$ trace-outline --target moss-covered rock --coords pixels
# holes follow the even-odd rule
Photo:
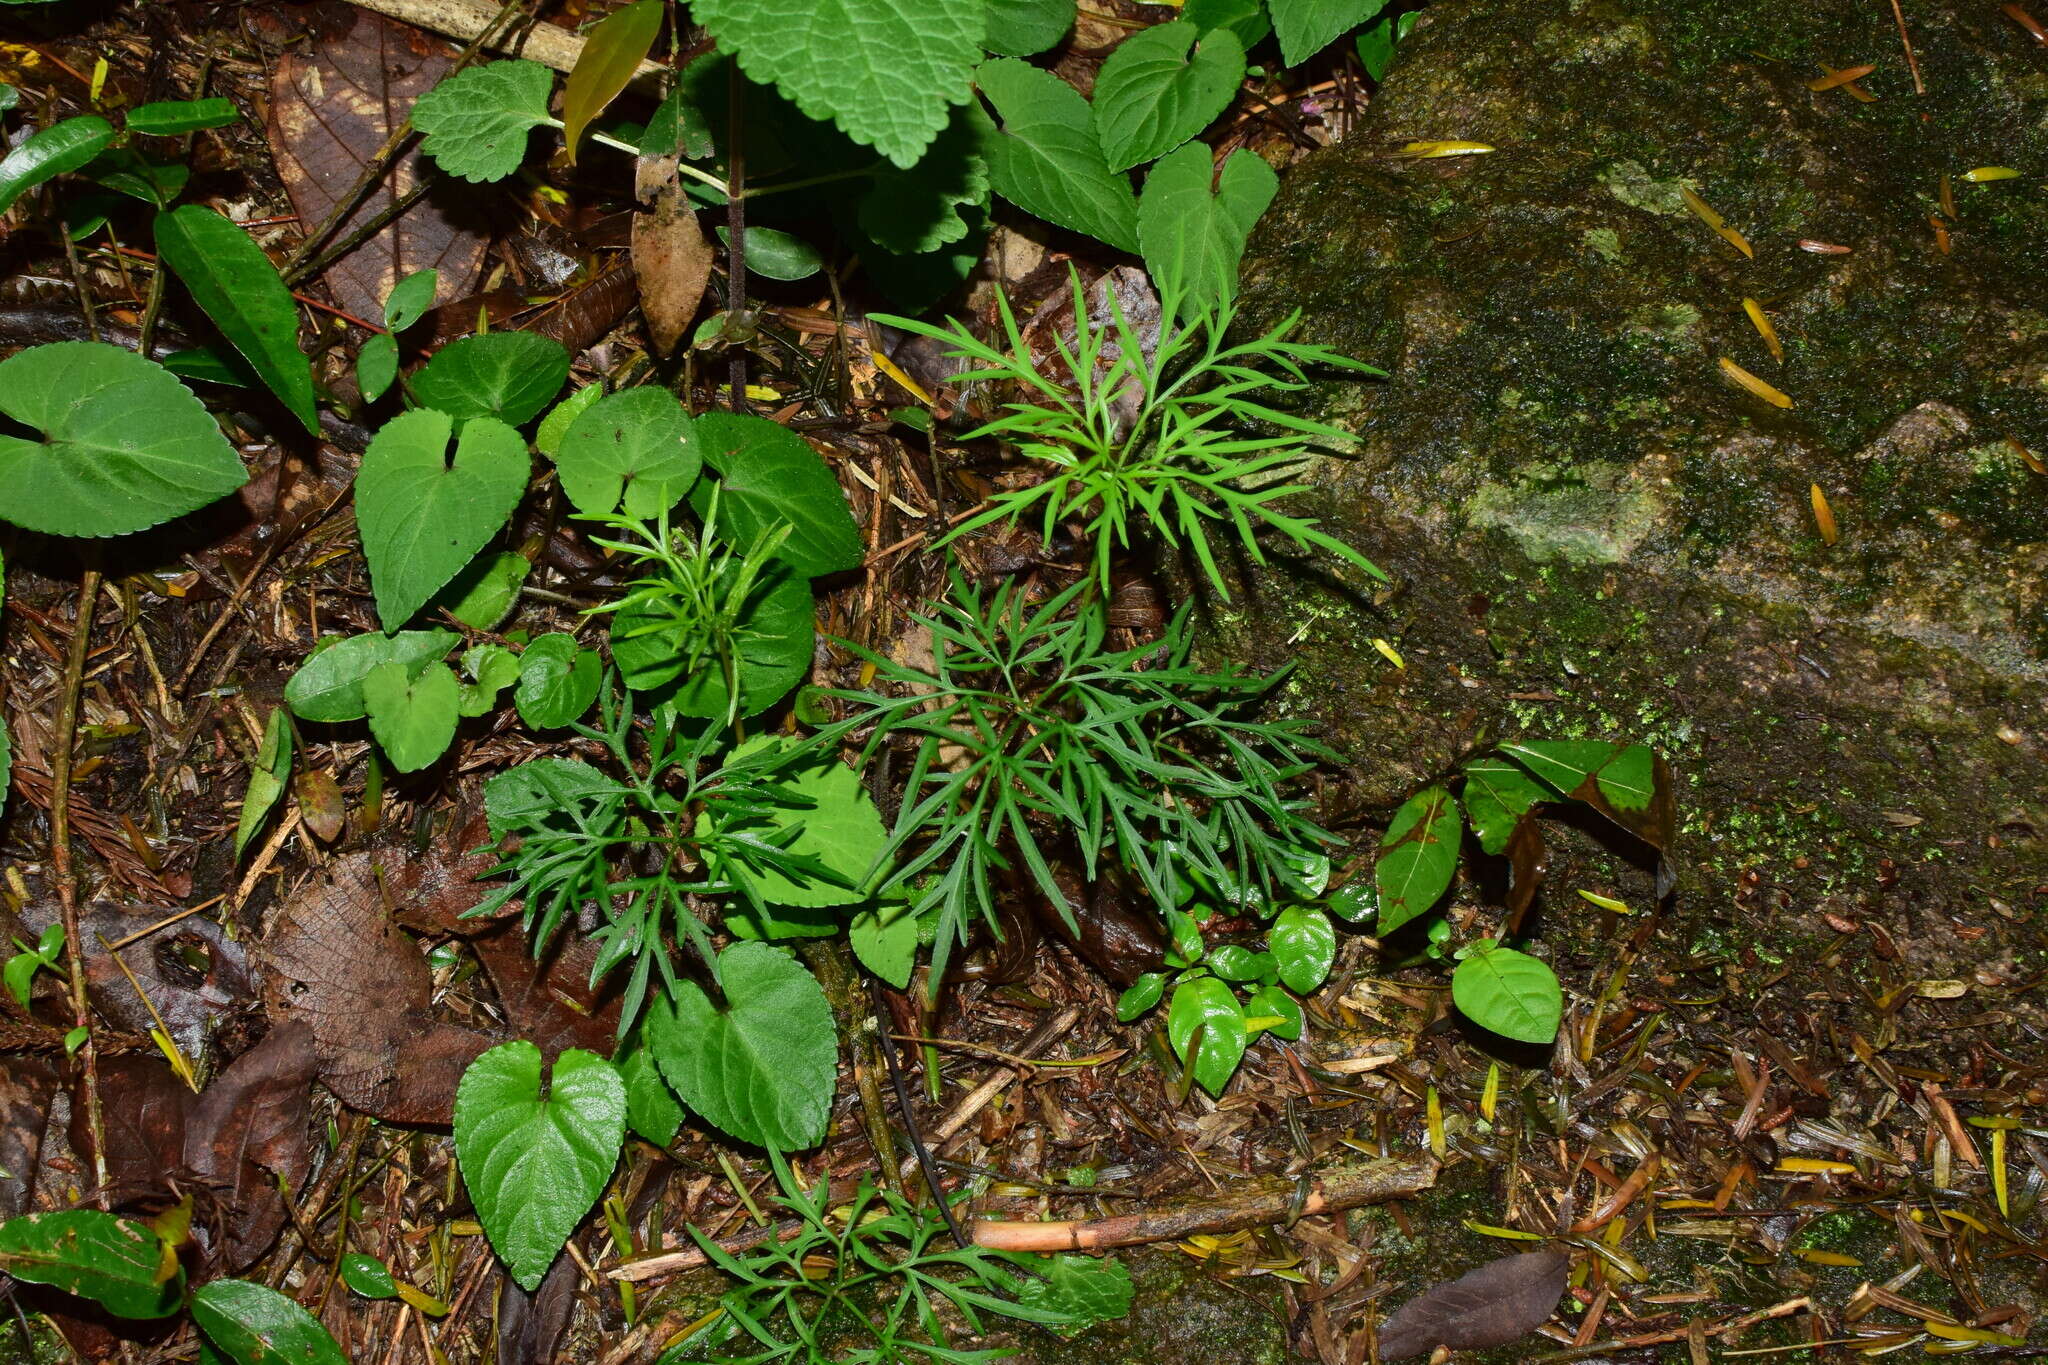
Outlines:
[[[1386,381],[1322,389],[1323,412],[1357,435],[1357,452],[1311,470],[1313,511],[1392,573],[1393,587],[1333,583],[1319,564],[1263,571],[1215,614],[1222,654],[1297,667],[1287,697],[1356,762],[1368,800],[1389,803],[1485,738],[1615,736],[1659,744],[1682,773],[1681,893],[1726,897],[1737,884],[1809,909],[1840,897],[1973,915],[1995,899],[2023,924],[2048,882],[2048,484],[2025,455],[2048,449],[2048,72],[2026,34],[1989,6],[1921,5],[1912,32],[1927,93],[1916,97],[1887,10],[1851,0],[1690,0],[1684,4],[1446,0],[1431,6],[1358,128],[1292,171],[1244,264],[1244,301],[1254,323],[1302,310],[1302,334],[1382,365]],[[1822,67],[1867,63],[1873,103],[1806,88]],[[1490,143],[1493,154],[1421,160],[1397,154],[1412,139]],[[1749,258],[1687,207],[1689,190],[1754,246]],[[1792,398],[1780,409],[1730,380],[1724,357]],[[1742,307],[1758,299],[1782,342],[1780,361]],[[1818,486],[1840,531],[1827,545],[1810,494]],[[2016,167],[2019,179],[1965,182],[1978,166]],[[1400,649],[1401,670],[1366,646],[1377,635]]]

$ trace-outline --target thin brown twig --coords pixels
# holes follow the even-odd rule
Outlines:
[[[1926,91],[1917,62],[1917,58],[1909,36],[1900,0],[1891,0],[1891,5],[1913,81],[1916,95],[1924,95]]]
[[[65,936],[65,951],[74,1028],[89,1030],[78,1054],[83,1070],[87,1123],[93,1149],[96,1201],[103,1210],[109,1206],[103,1117],[98,1085],[97,1050],[90,1033],[90,1010],[79,930],[76,877],[71,848],[70,792],[73,752],[83,677],[101,574],[95,566],[85,569],[66,659],[62,693],[51,753],[52,790],[50,808],[52,866]]]

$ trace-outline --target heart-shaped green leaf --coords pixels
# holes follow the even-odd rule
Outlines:
[[[1093,126],[1109,170],[1120,172],[1160,156],[1193,138],[1228,106],[1245,72],[1245,54],[1234,32],[1227,28],[1215,29],[1197,40],[1198,28],[1186,20],[1140,29],[1120,43],[1105,61],[1095,83],[1092,110]]]
[[[40,441],[0,433],[0,517],[43,534],[110,537],[141,530],[204,506],[241,487],[247,477],[239,458],[199,400],[167,370],[129,350],[97,342],[63,342],[24,350],[0,363],[0,412],[45,434]]]
[[[866,550],[835,475],[803,438],[779,424],[755,416],[719,412],[703,414],[694,424],[704,461],[719,475],[717,521],[726,541],[747,548],[785,523],[791,528],[777,555],[806,578],[858,567]],[[702,483],[692,494],[692,505],[701,516],[708,512],[712,489]]]
[[[1502,1036],[1534,1044],[1548,1044],[1555,1039],[1562,1012],[1561,988],[1550,966],[1533,956],[1495,945],[1469,954],[1458,965],[1452,976],[1453,999],[1460,1011],[1476,1023]]]
[[[144,1224],[93,1210],[71,1210],[25,1215],[0,1224],[0,1269],[23,1281],[50,1286],[92,1300],[119,1317],[144,1319],[164,1317],[178,1308],[184,1277],[173,1259],[167,1264],[176,1273],[163,1275],[167,1265],[163,1244]]]
[[[464,425],[451,466],[446,455],[454,421],[444,412],[422,408],[391,419],[372,440],[362,460],[355,486],[358,526],[382,625],[394,632],[459,572],[504,524],[524,492],[530,468],[526,444],[514,429],[489,417],[474,417]]]
[[[1291,990],[1303,996],[1312,992],[1326,979],[1334,961],[1335,941],[1334,929],[1328,917],[1319,910],[1290,905],[1280,912],[1269,931],[1269,949],[1277,963],[1280,980]]]
[[[263,1285],[239,1280],[217,1280],[201,1287],[191,1298],[192,1319],[214,1347],[237,1365],[348,1365],[346,1357],[319,1321],[295,1301]]]
[[[515,705],[526,724],[539,730],[566,726],[581,717],[595,700],[601,681],[601,663],[595,651],[581,648],[570,635],[558,633],[541,636],[528,645],[520,657]]]
[[[693,424],[674,395],[659,386],[645,385],[598,398],[576,417],[563,436],[555,459],[563,489],[578,512],[591,516],[608,514],[622,507],[626,515],[651,521],[680,501],[696,479],[702,464]]]
[[[515,173],[525,155],[528,136],[532,128],[551,122],[547,107],[553,84],[553,72],[536,62],[520,60],[486,63],[468,68],[442,81],[417,100],[410,113],[413,126],[426,136],[421,148],[447,173],[476,183],[497,180]]]
[[[310,434],[318,435],[318,414],[309,361],[298,345],[298,310],[275,267],[247,231],[210,208],[190,203],[156,217],[155,238],[159,258],[185,285],[201,309]]]
[[[535,1289],[579,1222],[597,1200],[617,1160],[626,1127],[626,1088],[614,1067],[602,1057],[577,1049],[566,1049],[556,1061],[543,1097],[541,1052],[523,1039],[489,1049],[466,1069],[456,1091],[454,1133],[461,1175],[492,1245],[520,1286]]]
[[[1381,842],[1373,871],[1379,899],[1379,933],[1384,936],[1429,910],[1448,888],[1456,871],[1462,828],[1457,802],[1447,789],[1433,785],[1414,795],[1398,809]]]
[[[1123,251],[1137,251],[1136,200],[1127,178],[1109,169],[1095,134],[1087,101],[1071,86],[1053,74],[1009,57],[986,61],[976,72],[976,83],[995,108],[1002,122],[1002,134],[990,140],[987,153],[991,186],[995,192],[1024,210],[1058,225],[1096,237]]]
[[[721,1007],[696,982],[682,979],[669,997],[651,1004],[645,1026],[646,1039],[663,1073],[686,1104],[724,1131],[743,1140],[786,1151],[808,1148],[824,1138],[836,1076],[836,1036],[830,1004],[810,973],[786,953],[764,943],[743,941],[726,948],[717,959],[724,1001]]]
[[[1391,0],[1268,0],[1272,25],[1277,34],[1285,66],[1295,66],[1307,60],[1344,33],[1370,20],[1388,5]]]
[[[462,421],[489,416],[517,428],[539,414],[560,390],[569,373],[569,357],[560,343],[534,333],[511,331],[461,338],[438,351],[411,378],[413,392],[422,404]]]
[[[285,686],[284,696],[294,713],[302,719],[328,724],[362,719],[366,713],[361,682],[377,666],[393,659],[405,665],[408,677],[414,677],[447,655],[461,639],[451,631],[435,630],[401,632],[392,636],[370,633],[349,637],[329,637],[316,646]]]
[[[372,669],[361,682],[370,730],[394,768],[402,772],[418,771],[438,759],[452,740],[460,717],[461,683],[445,664],[433,663],[414,677],[402,662],[388,661]]]
[[[1277,192],[1278,176],[1264,160],[1248,149],[1240,149],[1225,163],[1215,191],[1211,193],[1212,163],[1208,147],[1192,142],[1163,157],[1148,174],[1138,210],[1138,234],[1146,265],[1164,297],[1177,298],[1181,318],[1190,320],[1234,297],[1243,249],[1252,228]]]
[[[1212,1095],[1220,1096],[1242,1059],[1247,1043],[1243,1013],[1230,987],[1214,977],[1202,977],[1179,984],[1173,992],[1167,1015],[1168,1038],[1177,1057],[1193,1070],[1194,1080]]]

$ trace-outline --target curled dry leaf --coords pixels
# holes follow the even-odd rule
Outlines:
[[[1388,1361],[1420,1354],[1441,1345],[1457,1351],[1485,1349],[1513,1342],[1549,1319],[1565,1289],[1569,1257],[1555,1250],[1549,1249],[1495,1259],[1452,1282],[1437,1284],[1406,1303],[1379,1328],[1379,1355]]]
[[[642,308],[656,352],[664,357],[672,352],[695,316],[703,296],[712,266],[712,250],[678,181],[672,176],[655,190],[651,207],[634,215],[631,255],[640,290]]]

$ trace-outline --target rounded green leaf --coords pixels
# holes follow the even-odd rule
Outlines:
[[[358,526],[381,621],[386,630],[396,630],[449,582],[505,523],[524,492],[531,465],[526,445],[515,429],[488,417],[476,417],[464,424],[451,464],[447,452],[454,421],[441,411],[422,408],[391,419],[372,440],[360,464],[355,487]]]
[[[720,412],[703,414],[694,424],[704,460],[719,477],[717,513],[720,532],[729,543],[746,548],[785,523],[792,529],[777,554],[803,576],[812,577],[859,567],[865,556],[865,546],[835,475],[803,437],[763,417]],[[712,489],[701,482],[691,495],[692,506],[702,517],[709,509]]]
[[[1260,974],[1261,965],[1258,959],[1263,956],[1240,944],[1224,944],[1210,951],[1206,960],[1209,967],[1217,976],[1227,981],[1239,982],[1255,980]]]
[[[298,309],[275,267],[247,231],[210,208],[191,203],[156,216],[155,239],[159,259],[177,275],[213,323],[311,435],[319,435],[318,414],[309,360],[298,344]]]
[[[1362,923],[1374,920],[1378,914],[1379,902],[1376,884],[1371,877],[1357,877],[1331,892],[1324,903],[1328,910],[1349,923]]]
[[[619,1074],[606,1059],[578,1049],[566,1049],[557,1060],[543,1097],[541,1052],[522,1039],[488,1050],[466,1069],[456,1091],[453,1130],[461,1173],[489,1240],[519,1285],[535,1289],[579,1222],[597,1200],[617,1160],[625,1129],[628,1096]]]
[[[646,385],[596,398],[570,424],[554,457],[564,492],[580,514],[606,515],[621,507],[630,516],[652,521],[680,501],[697,477],[702,464],[692,423],[673,393],[657,386]]]
[[[920,942],[920,919],[908,902],[888,901],[858,912],[848,925],[849,943],[863,967],[898,990],[907,988],[915,964]]]
[[[374,403],[388,391],[397,376],[399,356],[396,340],[388,333],[378,333],[368,337],[357,353],[356,374],[359,391],[365,403]]]
[[[1281,911],[1269,931],[1268,947],[1277,962],[1280,981],[1297,994],[1305,995],[1315,990],[1327,977],[1334,960],[1335,950],[1334,928],[1328,917],[1319,910],[1290,905]]]
[[[192,1319],[216,1349],[238,1365],[348,1365],[347,1359],[319,1321],[292,1299],[262,1285],[240,1280],[218,1280],[201,1287],[191,1298]]]
[[[685,1103],[722,1130],[745,1141],[789,1151],[811,1147],[824,1138],[836,1079],[837,1044],[830,1003],[808,971],[785,952],[761,942],[738,942],[720,953],[717,969],[724,1002],[718,1003],[695,981],[683,979],[669,996],[651,1004],[643,1031],[662,1072]]]
[[[459,644],[460,637],[447,630],[405,631],[392,636],[370,633],[349,637],[330,637],[317,645],[286,684],[283,696],[295,715],[308,721],[332,723],[361,719],[367,713],[361,686],[365,677],[380,664],[395,660],[405,665],[409,677],[416,676]]]
[[[1201,977],[1176,986],[1169,1006],[1167,1020],[1168,1038],[1177,1056],[1192,1069],[1195,1081],[1211,1094],[1219,1097],[1238,1067],[1247,1044],[1244,1015],[1230,986],[1213,977]]]
[[[116,133],[111,124],[95,114],[66,119],[29,137],[0,160],[0,212],[5,212],[25,190],[65,173],[80,169],[109,145]]]
[[[418,99],[411,110],[412,125],[426,137],[421,147],[447,173],[474,182],[494,181],[514,174],[525,155],[528,135],[534,127],[550,122],[548,108],[554,73],[536,62],[517,60],[492,62],[471,67],[444,80]]]
[[[985,26],[984,46],[991,52],[1009,57],[1026,57],[1044,51],[1058,43],[1073,26],[1076,14],[1075,0],[984,0]]]
[[[1555,1039],[1562,1012],[1561,987],[1550,967],[1539,959],[1512,949],[1493,947],[1467,955],[1452,974],[1453,999],[1459,1010],[1474,1022],[1501,1036],[1533,1044],[1548,1044]]]
[[[402,662],[388,661],[372,669],[363,679],[362,689],[370,730],[396,770],[409,773],[429,766],[443,754],[453,738],[460,717],[461,685],[453,671],[443,664],[431,664],[414,676]]]
[[[1449,887],[1456,872],[1462,829],[1457,800],[1443,786],[1431,786],[1413,796],[1399,808],[1381,841],[1373,872],[1379,899],[1379,933],[1385,935],[1430,909]]]
[[[432,267],[411,273],[396,283],[385,299],[383,311],[386,325],[393,334],[403,332],[433,307],[438,286],[438,271]]]
[[[515,706],[526,724],[539,730],[566,726],[581,717],[595,700],[601,681],[601,664],[595,651],[583,649],[566,633],[544,635],[530,643],[520,656]]]
[[[1165,973],[1149,972],[1143,974],[1119,996],[1116,1007],[1117,1016],[1120,1022],[1130,1022],[1154,1007],[1162,997],[1167,978]]]
[[[1300,1003],[1277,985],[1266,985],[1252,993],[1245,1002],[1244,1009],[1248,1029],[1252,1028],[1254,1021],[1262,1019],[1278,1020],[1261,1026],[1263,1030],[1285,1040],[1298,1040],[1305,1028],[1306,1018]]]
[[[757,715],[778,701],[809,673],[814,646],[815,608],[809,585],[792,571],[769,574],[767,586],[755,589],[736,650],[741,716]],[[676,641],[661,629],[640,633],[666,620],[643,603],[614,612],[609,633],[612,656],[628,688],[645,693],[677,684],[671,698],[681,714],[695,718],[722,719],[729,710],[730,691],[720,666],[715,663],[678,683],[682,668]]]
[[[248,479],[240,460],[200,401],[167,370],[129,350],[101,343],[63,342],[26,349],[0,363],[0,412],[44,434],[41,441],[0,433],[0,518],[48,534],[103,537],[137,532],[204,506],[240,488]]]
[[[50,1286],[94,1301],[117,1316],[129,1318],[160,1318],[177,1310],[184,1279],[175,1259],[166,1257],[163,1244],[144,1224],[93,1210],[71,1210],[25,1215],[0,1224],[0,1269],[23,1281]]]
[[[438,351],[411,377],[413,391],[421,404],[463,421],[489,416],[517,428],[540,413],[560,390],[569,373],[570,359],[565,349],[555,340],[528,332],[502,331],[461,338]]]
[[[733,875],[749,880],[760,899],[771,905],[801,907],[831,907],[851,904],[866,898],[862,883],[888,839],[880,813],[855,770],[827,755],[808,765],[781,770],[776,782],[812,804],[807,807],[789,806],[771,820],[737,823],[725,827],[726,833],[746,833],[777,845],[793,855],[815,860],[846,883],[841,885],[816,878],[794,879],[772,870],[753,873],[735,867]],[[734,751],[727,763],[737,762],[756,752],[783,748],[789,742],[779,736],[765,735],[748,740]]]
[[[373,1299],[388,1299],[396,1296],[398,1291],[391,1272],[383,1262],[372,1256],[357,1251],[343,1255],[340,1264],[341,1278],[354,1293]]]
[[[804,239],[787,232],[769,228],[747,227],[744,233],[746,269],[751,273],[782,281],[793,281],[808,278],[823,268],[823,258],[818,249]],[[730,245],[730,230],[722,227],[716,230],[721,242]],[[881,174],[903,175],[886,171]]]
[[[437,603],[463,624],[478,631],[489,631],[500,625],[516,604],[520,590],[531,570],[531,561],[513,551],[501,551],[475,560],[461,571],[437,596]]]
[[[1109,170],[1120,172],[1165,154],[1191,139],[1227,108],[1245,72],[1244,50],[1231,28],[1218,28],[1199,38],[1195,24],[1179,20],[1138,30],[1119,44],[1105,61],[1095,83],[1092,110],[1093,127]]]

